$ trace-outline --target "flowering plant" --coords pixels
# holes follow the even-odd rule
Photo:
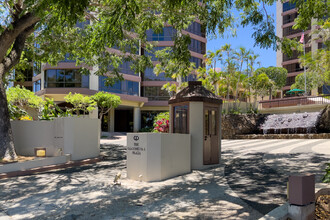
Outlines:
[[[154,122],[154,132],[167,133],[169,132],[169,113],[167,112],[163,113],[161,113],[156,116]]]

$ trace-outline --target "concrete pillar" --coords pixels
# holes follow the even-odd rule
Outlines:
[[[99,89],[99,76],[94,74],[98,69],[98,67],[94,66],[92,71],[91,72],[89,80],[89,89],[98,91]]]
[[[134,132],[138,132],[141,128],[141,111],[140,107],[134,107],[133,117],[134,119],[134,125],[133,130]]]
[[[109,128],[109,132],[114,132],[114,128],[115,122],[114,124],[115,120],[115,110],[113,109],[111,109],[108,114],[109,114],[109,120],[110,118],[109,122],[110,124]]]
[[[91,112],[89,114],[89,118],[98,118],[98,107],[94,107],[96,108]]]

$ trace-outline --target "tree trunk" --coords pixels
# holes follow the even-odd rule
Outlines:
[[[269,89],[269,100],[272,100],[272,89]]]
[[[0,80],[0,158],[8,159],[9,160],[16,159],[17,155],[15,151],[11,126],[7,100],[6,95],[6,91],[4,87],[4,83]]]

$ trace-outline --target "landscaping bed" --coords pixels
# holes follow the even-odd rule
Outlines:
[[[33,160],[36,158],[32,156],[17,156],[19,157],[15,160],[8,160],[0,159],[0,165],[2,165],[10,163],[24,162],[26,161]]]
[[[320,220],[330,219],[330,195],[321,195],[317,198],[315,206],[315,219]]]

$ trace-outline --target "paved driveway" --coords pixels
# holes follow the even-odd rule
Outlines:
[[[284,140],[280,139],[266,140],[256,139],[258,140],[223,140],[222,145],[222,156],[225,167],[225,175],[227,182],[232,190],[246,203],[264,215],[273,209],[286,202],[286,187],[289,175],[300,173],[312,173],[316,175],[316,183],[320,183],[324,172],[326,162],[330,162],[330,140],[324,139],[298,139]]]
[[[244,219],[257,219],[272,209],[285,202],[286,183],[287,177],[290,173],[298,171],[300,172],[311,171],[317,175],[317,181],[319,181],[325,162],[329,160],[330,140],[224,140],[222,150],[222,165],[205,171],[197,171],[161,182],[145,183],[126,179],[126,164],[125,147],[114,143],[125,143],[125,137],[118,137],[118,139],[110,140],[102,140],[102,153],[105,160],[96,164],[22,177],[18,177],[0,181],[0,211],[5,219],[108,219],[148,218],[177,219],[183,218]],[[113,179],[117,173],[121,173],[122,177],[120,186],[113,185]]]

